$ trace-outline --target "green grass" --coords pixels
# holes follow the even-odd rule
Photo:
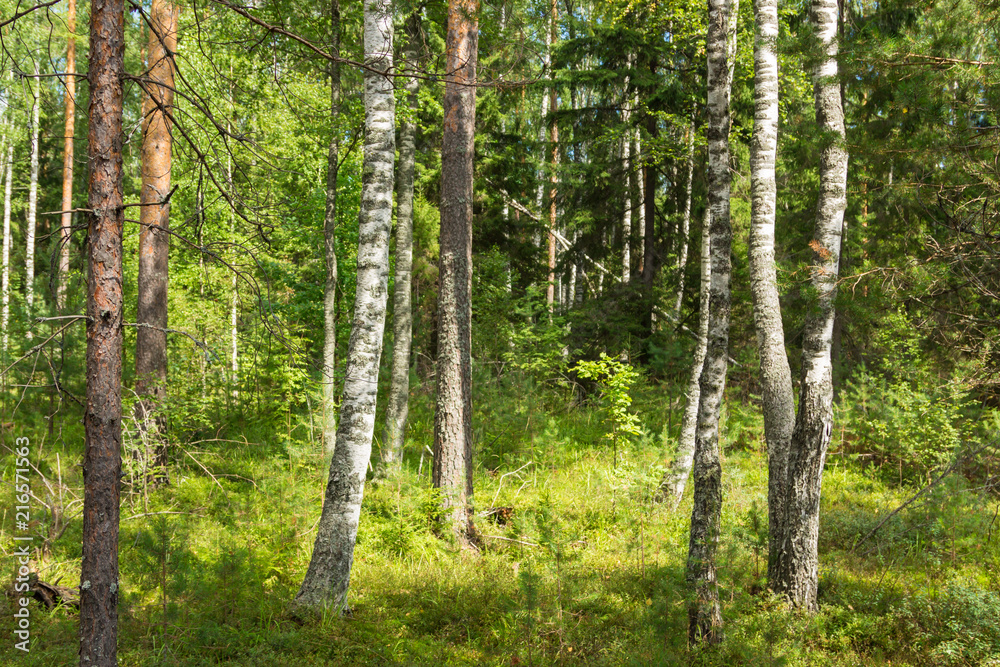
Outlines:
[[[327,472],[317,443],[308,441],[308,428],[270,433],[251,424],[225,441],[187,442],[175,447],[169,488],[124,495],[121,530],[120,664],[124,666],[281,665],[1000,665],[1000,520],[990,528],[997,500],[956,477],[888,522],[871,540],[854,544],[914,491],[892,486],[843,456],[831,456],[824,479],[819,614],[791,614],[766,593],[766,457],[760,450],[760,426],[751,408],[731,405],[727,413],[723,531],[719,555],[719,581],[727,632],[721,646],[687,648],[684,574],[691,490],[676,510],[651,502],[679,419],[679,408],[668,418],[662,392],[647,388],[636,402],[647,432],[620,451],[616,468],[598,416],[585,404],[571,405],[565,389],[537,390],[522,379],[510,385],[478,383],[476,507],[509,506],[514,511],[506,526],[479,518],[484,547],[478,556],[462,552],[432,532],[436,501],[429,484],[430,461],[417,476],[421,449],[431,441],[432,403],[423,393],[415,396],[404,472],[367,486],[350,595],[353,616],[299,625],[284,613],[308,565]],[[80,495],[79,449],[46,445],[39,468],[54,482],[58,454],[70,524],[38,566],[43,580],[77,585],[80,565]],[[0,645],[0,665],[48,666],[77,664],[76,614],[63,608],[50,613],[33,606],[31,654]],[[11,600],[0,597],[0,631],[12,637]],[[39,536],[47,532],[49,519],[35,506]],[[0,544],[11,544],[9,519],[0,534]],[[5,460],[5,481],[11,481],[12,460]],[[4,506],[14,505],[8,488]]]

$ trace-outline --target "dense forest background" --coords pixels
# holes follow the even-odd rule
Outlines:
[[[136,367],[143,352],[140,277],[144,143],[158,109],[150,44],[158,0],[127,5],[124,19],[121,433],[118,661],[133,665],[528,664],[1000,664],[1000,451],[1000,48],[1000,5],[972,0],[841,2],[836,37],[845,136],[838,140],[817,119],[813,74],[822,57],[808,0],[777,3],[778,108],[773,263],[794,397],[803,386],[811,320],[818,310],[816,222],[823,156],[831,145],[845,147],[849,161],[830,350],[834,407],[823,454],[815,604],[796,605],[770,585],[769,453],[751,261],[755,124],[755,2],[728,3],[731,92],[727,135],[713,125],[709,96],[710,13],[702,1],[470,2],[478,21],[471,212],[470,531],[447,529],[456,506],[439,480],[442,350],[449,349],[439,292],[450,180],[447,153],[450,12],[444,0],[381,7],[396,27],[387,71],[366,47],[363,3],[215,0],[178,6],[169,113],[169,291],[164,293],[165,380],[152,384]],[[28,3],[0,0],[0,187],[5,187],[0,422],[5,504],[0,538],[13,570],[14,535],[32,534],[31,652],[1,645],[2,664],[61,665],[78,662],[84,499],[88,262],[88,79],[67,74],[72,43],[78,72],[88,72],[90,4]],[[365,251],[366,121],[376,77],[395,101],[395,179],[412,147],[412,268],[400,273],[399,236],[389,245],[384,342],[374,360],[378,403],[346,603],[309,618],[292,604],[311,564],[342,402],[356,397],[345,386]],[[685,421],[705,353],[707,266],[716,248],[710,143],[727,142],[732,271],[724,398],[716,418],[722,502],[711,574],[725,624],[708,642],[690,634],[694,592],[688,538],[700,477],[684,468]],[[407,275],[413,349],[402,357],[408,410],[390,409],[400,278]],[[27,532],[14,528],[16,439],[30,439],[31,522]],[[15,584],[4,578],[2,633],[14,638]],[[35,579],[55,589],[63,604],[44,606]],[[66,136],[77,146],[67,182]]]

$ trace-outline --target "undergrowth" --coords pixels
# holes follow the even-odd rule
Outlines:
[[[403,471],[367,485],[350,594],[353,616],[300,625],[285,613],[309,562],[327,471],[316,429],[287,427],[281,432],[249,422],[203,439],[172,443],[171,485],[154,490],[124,488],[121,533],[120,665],[287,665],[1000,665],[1000,521],[995,519],[996,498],[955,474],[882,523],[917,490],[872,474],[849,456],[831,456],[824,479],[821,534],[820,612],[810,617],[789,612],[766,591],[766,461],[756,409],[734,404],[727,409],[724,427],[724,509],[719,562],[720,593],[727,625],[723,643],[709,647],[687,647],[685,568],[691,489],[676,511],[652,501],[679,425],[680,401],[664,401],[665,390],[645,385],[633,394],[642,434],[620,444],[616,463],[597,404],[580,398],[569,384],[546,384],[512,372],[495,381],[477,383],[475,509],[503,509],[476,518],[483,549],[472,555],[435,536],[438,500],[430,485],[433,403],[425,393],[415,393]],[[42,580],[76,585],[80,566],[80,445],[83,436],[68,426],[61,443],[47,442],[40,426],[33,489],[52,509],[35,504],[35,565]],[[31,653],[14,652],[11,639],[0,648],[0,664],[42,667],[77,664],[77,615],[65,607],[48,613],[33,604]],[[12,600],[1,598],[0,629],[12,638]],[[11,545],[10,521],[4,521],[0,544]],[[12,459],[7,458],[3,475],[11,482]],[[14,506],[8,483],[4,507]]]

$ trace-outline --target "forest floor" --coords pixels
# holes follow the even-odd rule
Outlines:
[[[858,542],[920,488],[898,484],[833,447],[824,478],[821,534],[820,612],[812,616],[788,612],[766,591],[766,456],[761,450],[759,417],[735,403],[725,419],[723,528],[719,553],[719,580],[726,630],[721,646],[687,647],[685,568],[691,489],[677,508],[654,501],[681,408],[651,388],[636,402],[648,431],[613,453],[597,410],[587,405],[571,405],[558,394],[497,388],[486,389],[477,414],[476,508],[508,508],[477,520],[483,547],[478,554],[462,552],[433,533],[437,503],[429,483],[433,401],[424,393],[413,395],[407,459],[400,475],[368,483],[350,592],[351,616],[299,625],[285,614],[308,564],[327,473],[315,428],[300,418],[283,433],[231,429],[229,435],[174,444],[170,485],[149,492],[127,484],[123,496],[120,550],[121,584],[119,663],[124,666],[266,665],[270,667],[324,665],[1000,665],[1000,521],[996,516],[997,498],[954,474],[893,517],[868,539]],[[30,654],[12,649],[12,600],[0,597],[0,664],[47,667],[78,664],[77,615],[73,609],[32,607]],[[80,450],[48,445],[37,467],[53,484],[61,477],[68,527],[37,564],[41,580],[75,586],[80,568]],[[3,521],[0,544],[12,545],[9,522]],[[41,536],[50,528],[53,516],[46,514],[36,526]]]

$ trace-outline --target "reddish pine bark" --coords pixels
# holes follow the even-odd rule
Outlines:
[[[144,123],[141,172],[142,176],[139,251],[136,360],[136,392],[141,400],[136,406],[136,415],[143,427],[154,431],[153,437],[157,442],[153,465],[157,476],[165,479],[166,445],[161,435],[165,429],[165,418],[156,409],[165,400],[167,369],[166,332],[168,317],[169,202],[163,203],[170,193],[172,144],[169,115],[172,109],[174,76],[173,60],[177,39],[177,9],[166,0],[153,0],[150,15],[147,94],[144,104]]]
[[[433,484],[442,491],[444,506],[460,543],[468,543],[474,536],[472,501],[473,493],[471,447],[471,299],[473,172],[475,112],[475,84],[478,43],[478,2],[474,0],[449,0],[446,51],[446,83],[444,99],[444,123],[442,149],[441,205],[438,317],[437,398],[435,428]]]
[[[83,544],[80,594],[80,666],[101,667],[117,665],[118,543],[120,482],[122,335],[122,116],[123,112],[124,0],[93,0],[91,8],[89,83],[90,88],[88,149],[89,175],[88,287],[87,310],[86,392],[84,473]]]

